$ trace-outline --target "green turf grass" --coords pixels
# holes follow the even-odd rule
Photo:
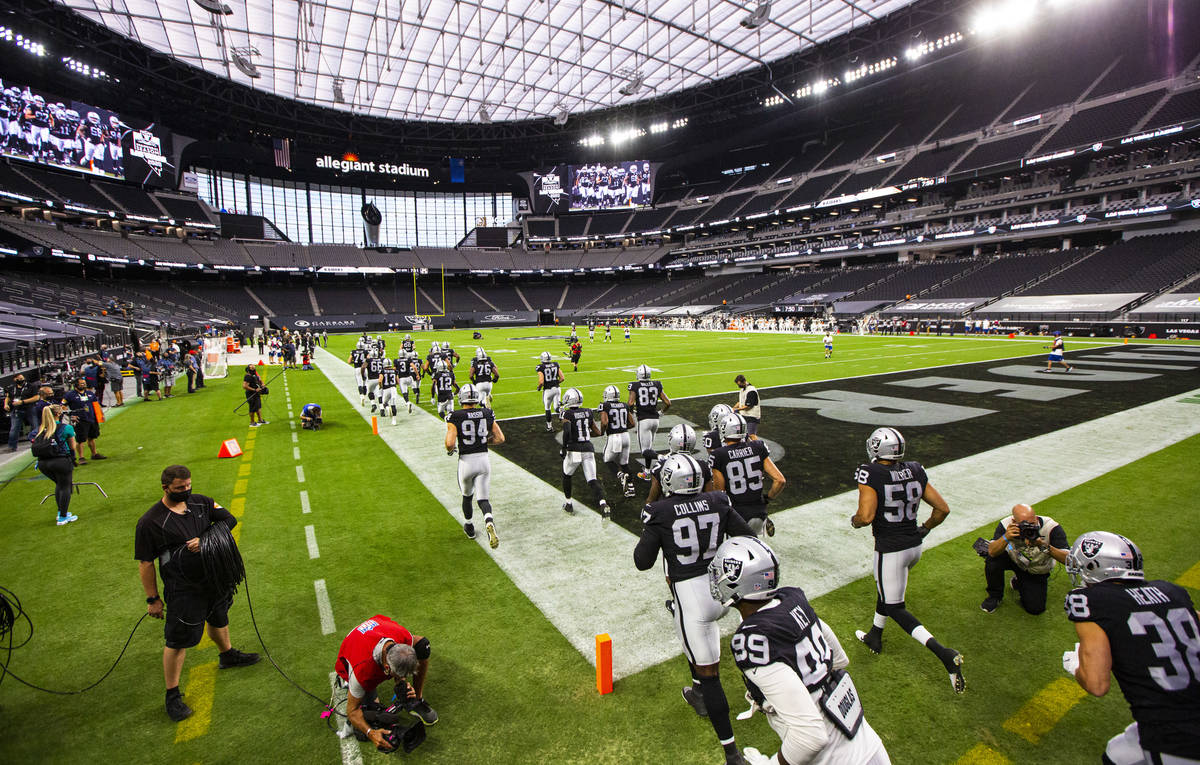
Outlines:
[[[592,686],[592,668],[553,628],[380,441],[319,372],[288,372],[294,410],[309,400],[322,403],[328,425],[319,433],[297,431],[307,482],[297,485],[282,386],[275,382],[265,410],[271,423],[257,434],[241,538],[260,627],[276,658],[299,683],[325,698],[337,644],[354,624],[377,612],[393,616],[434,643],[427,697],[443,716],[413,760],[430,763],[716,763],[720,758],[711,729],[677,695],[688,675],[680,658],[619,681],[614,695],[600,699]],[[108,667],[144,606],[132,551],[134,521],[159,497],[158,472],[172,461],[192,466],[195,489],[228,505],[241,460],[216,460],[220,440],[250,432],[230,411],[241,399],[236,376],[192,396],[133,406],[106,427],[101,449],[112,459],[79,469],[77,476],[103,483],[111,498],[84,493],[72,503],[81,521],[63,528],[54,527],[52,507],[35,505],[51,486],[28,470],[0,491],[6,533],[0,539],[0,583],[18,593],[38,628],[30,645],[14,653],[11,667],[27,679],[58,688],[83,687]],[[990,741],[1015,762],[1093,763],[1106,740],[1128,722],[1128,712],[1115,689],[1107,699],[1086,699],[1035,749],[1000,729],[1004,719],[1048,682],[1062,675],[1060,653],[1074,643],[1073,630],[1053,604],[1068,589],[1065,576],[1051,580],[1051,608],[1042,617],[1027,617],[1010,600],[992,617],[981,613],[982,563],[968,548],[973,533],[927,552],[912,581],[909,603],[939,639],[965,652],[970,690],[965,698],[953,698],[943,673],[927,651],[890,626],[883,657],[870,657],[852,638],[870,617],[874,585],[866,578],[818,600],[815,607],[843,639],[870,718],[898,763],[952,762],[979,740]],[[217,673],[211,729],[195,741],[174,744],[176,727],[162,712],[161,623],[146,621],[111,678],[84,696],[60,698],[29,691],[8,678],[0,686],[0,761],[18,763],[105,758],[113,762],[341,762],[337,741],[318,717],[319,706],[294,690],[268,665]],[[1044,503],[1036,509],[1060,519],[1072,537],[1092,525],[1122,531],[1144,547],[1151,576],[1174,578],[1195,562],[1196,514],[1188,512],[1200,487],[1191,463],[1200,439],[1194,438]],[[740,743],[773,752],[778,740],[760,717],[734,726]],[[230,615],[235,646],[259,651],[241,592]],[[337,630],[321,636],[312,581],[327,581]],[[217,659],[212,645],[190,652],[182,687],[188,693],[188,668]],[[740,680],[728,665],[723,680],[735,712],[740,708]],[[314,524],[321,557],[309,561],[302,529]],[[299,489],[308,489],[313,513],[301,515]],[[666,369],[642,349],[628,355]],[[363,745],[364,762],[385,761]],[[661,629],[673,630],[664,610]]]

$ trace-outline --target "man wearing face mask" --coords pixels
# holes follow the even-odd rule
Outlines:
[[[76,432],[77,454],[76,465],[86,464],[87,460],[83,458],[83,446],[86,441],[92,461],[106,459],[105,455],[98,453],[96,449],[96,439],[101,435],[93,404],[98,401],[95,391],[88,386],[85,378],[79,376],[71,390],[66,393],[64,400],[69,410],[72,422]]]
[[[224,522],[231,531],[238,521],[210,497],[191,493],[191,472],[185,465],[171,465],[162,472],[161,481],[164,494],[137,522],[135,538],[135,557],[139,562],[139,576],[146,595],[147,610],[152,617],[166,620],[163,666],[166,689],[166,712],[177,723],[194,713],[182,699],[179,682],[187,648],[199,644],[207,624],[208,635],[219,648],[219,669],[253,665],[259,661],[259,654],[241,652],[231,646],[228,627],[228,610],[232,603],[232,592],[214,592],[207,579],[200,551],[200,536],[212,525]],[[154,562],[159,561],[158,573],[163,582],[163,593],[160,597]]]
[[[9,452],[16,452],[23,428],[33,426],[29,416],[31,405],[37,401],[39,397],[37,387],[27,382],[26,377],[22,372],[15,376],[11,385],[7,388],[5,393],[3,407],[10,420],[10,427],[8,439]]]

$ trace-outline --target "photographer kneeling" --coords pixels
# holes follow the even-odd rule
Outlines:
[[[1018,503],[1013,509],[1011,515],[997,524],[993,539],[987,544],[985,570],[987,597],[980,606],[984,612],[991,613],[999,606],[1004,594],[1004,571],[1013,570],[1015,574],[1011,581],[1022,607],[1030,614],[1037,615],[1045,611],[1049,575],[1057,562],[1065,564],[1071,546],[1064,530],[1053,519],[1036,515],[1030,506]]]

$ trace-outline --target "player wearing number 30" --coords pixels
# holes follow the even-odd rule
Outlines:
[[[1185,588],[1163,580],[1145,581],[1142,553],[1133,542],[1117,534],[1095,530],[1078,537],[1067,558],[1066,567],[1076,588],[1066,598],[1065,607],[1069,620],[1073,622],[1080,642],[1063,656],[1063,666],[1090,695],[1104,696],[1110,688],[1110,674],[1116,677],[1136,721],[1109,741],[1102,761],[1110,765],[1179,765],[1200,763],[1200,619]]]
[[[725,606],[734,606],[743,618],[731,640],[731,654],[742,673],[755,711],[762,710],[781,740],[779,753],[769,758],[749,746],[744,752],[749,765],[797,765],[810,762],[821,765],[887,765],[890,761],[880,738],[865,719],[862,705],[850,676],[843,670],[850,662],[833,630],[817,616],[801,588],[780,586],[778,558],[768,545],[756,538],[734,537],[721,544],[708,569],[712,597]]]
[[[459,456],[458,479],[462,496],[462,508],[465,522],[464,531],[469,538],[474,539],[472,498],[481,509],[490,546],[495,550],[499,543],[494,524],[490,502],[490,465],[488,447],[504,443],[504,436],[490,409],[480,406],[482,396],[474,385],[465,384],[458,391],[461,409],[452,412],[447,422],[445,445],[448,456],[457,451]]]
[[[727,764],[744,762],[736,746],[729,715],[729,705],[719,679],[720,635],[717,623],[725,609],[711,597],[707,574],[709,562],[726,536],[750,535],[753,531],[734,510],[723,492],[702,492],[704,478],[700,464],[688,454],[675,454],[668,457],[661,468],[660,477],[664,498],[646,505],[642,513],[643,530],[634,552],[635,566],[642,571],[652,569],[661,550],[674,604],[673,612],[676,629],[691,667],[693,684],[683,689],[683,698],[701,714],[706,714],[725,752]]]
[[[935,654],[945,667],[955,693],[962,693],[966,688],[961,669],[962,657],[957,651],[941,645],[905,606],[905,596],[909,572],[921,558],[923,538],[949,515],[949,507],[943,497],[928,481],[925,468],[917,461],[904,462],[905,442],[899,431],[889,427],[875,429],[866,442],[867,453],[872,462],[859,466],[855,474],[858,490],[858,508],[850,523],[855,528],[871,525],[875,540],[874,573],[877,589],[877,600],[872,626],[868,632],[856,631],[856,636],[875,654],[882,652],[882,632],[888,616],[902,627],[908,634]],[[921,527],[916,524],[917,512],[922,499],[934,508],[931,516]]]

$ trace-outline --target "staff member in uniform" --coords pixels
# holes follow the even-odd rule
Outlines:
[[[33,428],[36,424],[30,418],[30,406],[39,399],[37,386],[27,382],[25,375],[18,373],[6,392],[4,403],[4,410],[10,418],[10,427],[8,441],[9,452],[16,452],[23,427]]]
[[[95,391],[87,386],[86,379],[81,377],[76,380],[73,390],[66,393],[64,399],[69,409],[75,431],[77,459],[76,465],[86,464],[87,460],[83,456],[83,443],[87,443],[92,460],[105,460],[106,456],[96,451],[95,440],[100,434],[94,406],[98,399]]]
[[[254,365],[247,365],[243,381],[243,389],[246,397],[250,420],[250,428],[270,423],[263,419],[261,411],[262,407],[261,392],[266,387],[258,374]]]
[[[757,389],[749,383],[743,374],[739,374],[734,380],[739,389],[738,403],[732,407],[733,411],[741,413],[746,420],[748,435],[756,435],[758,426],[761,416],[761,408]]]
[[[200,536],[216,523],[224,523],[231,531],[238,521],[210,497],[192,494],[191,470],[181,465],[172,465],[163,470],[161,479],[164,495],[137,522],[135,537],[135,557],[139,562],[139,575],[146,597],[148,612],[154,618],[165,619],[163,665],[166,693],[166,712],[177,723],[194,712],[182,699],[179,683],[187,649],[199,643],[207,625],[208,635],[219,648],[219,669],[253,665],[259,661],[259,654],[241,652],[231,646],[228,627],[228,610],[232,603],[232,592],[214,592],[209,584],[200,554]],[[160,597],[154,562],[159,561],[158,573],[162,580],[164,597]]]
[[[988,545],[985,566],[987,597],[981,604],[981,609],[988,613],[994,612],[1003,598],[1005,586],[1004,575],[1007,570],[1015,572],[1011,582],[1022,608],[1034,616],[1045,611],[1049,577],[1056,563],[1066,563],[1070,545],[1064,529],[1050,517],[1037,515],[1029,505],[1019,504],[1013,508],[1010,516],[1000,521],[995,530],[993,539]]]

